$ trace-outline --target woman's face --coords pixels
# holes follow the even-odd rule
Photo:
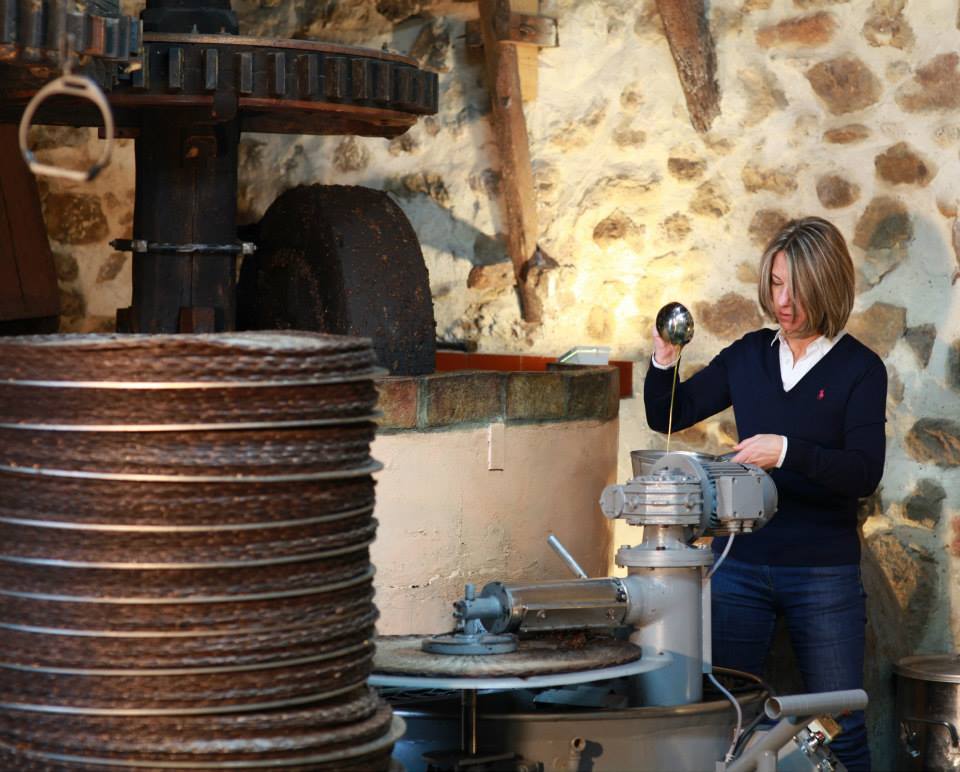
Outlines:
[[[771,293],[773,300],[776,317],[784,335],[788,336],[803,328],[807,320],[806,314],[803,307],[793,301],[789,285],[789,270],[785,253],[781,250],[774,257],[771,269]]]

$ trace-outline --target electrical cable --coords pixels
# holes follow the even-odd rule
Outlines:
[[[741,733],[742,719],[742,711],[739,703],[735,697],[724,687],[719,682],[711,672],[706,675],[711,682],[732,704],[736,712],[737,720],[732,740],[724,758],[724,762],[726,763],[732,760],[735,749]]]
[[[765,719],[765,714],[762,710],[742,731],[739,737],[735,742],[733,753],[733,759],[740,755],[749,739],[758,727]]]
[[[704,582],[709,581],[716,572],[727,556],[734,541],[735,535],[730,535],[724,549],[719,558],[713,565],[704,578]]]
[[[762,678],[746,671],[720,666],[714,666],[713,670],[715,674],[742,679],[752,682],[765,692],[767,697],[775,696],[775,692],[772,686]],[[765,719],[765,713],[761,710],[753,720],[743,728],[736,742],[733,755],[736,759],[743,751],[751,736]]]

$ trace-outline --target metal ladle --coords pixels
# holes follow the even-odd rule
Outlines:
[[[672,433],[673,416],[680,357],[684,346],[692,339],[694,332],[694,321],[691,313],[686,307],[677,302],[670,302],[661,308],[657,315],[655,323],[658,335],[665,341],[679,347],[679,352],[674,365],[668,419],[666,449],[669,453]]]
[[[670,302],[661,308],[656,317],[656,328],[658,333],[663,340],[677,346],[684,346],[692,340],[694,333],[694,320],[692,314],[685,306],[678,302]]]

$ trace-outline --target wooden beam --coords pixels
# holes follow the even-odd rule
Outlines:
[[[516,46],[498,40],[496,29],[507,24],[511,12],[509,0],[479,0],[480,19],[488,86],[491,98],[493,128],[500,156],[501,187],[505,208],[505,226],[508,253],[513,264],[520,299],[522,318],[534,324],[542,321],[542,306],[532,284],[526,281],[528,273],[538,265],[538,223],[528,136],[523,111]]]
[[[540,14],[540,0],[510,0],[509,5],[511,12],[508,20],[498,18],[499,22],[494,29],[499,42],[516,44],[522,98],[524,102],[536,99],[538,93],[539,51],[541,47],[555,47],[559,45],[559,32],[556,18]],[[466,46],[478,48],[484,46],[479,19],[466,21]]]
[[[557,47],[559,43],[557,19],[551,17],[512,12],[508,19],[500,19],[495,29],[497,41],[518,44],[526,44],[538,47]],[[479,19],[466,22],[466,42],[469,47],[476,47],[484,45]]]
[[[685,96],[691,123],[698,132],[705,133],[720,113],[720,99],[719,88],[716,78],[716,54],[713,40],[709,30],[705,0],[657,0],[657,4]]]

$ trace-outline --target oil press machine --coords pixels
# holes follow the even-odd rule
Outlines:
[[[772,730],[758,734],[750,748],[741,739],[742,713],[757,714],[766,693],[763,683],[748,674],[718,668],[718,674],[747,685],[737,698],[713,677],[710,655],[710,580],[714,554],[695,543],[701,536],[735,536],[762,528],[777,509],[777,493],[772,479],[758,467],[696,453],[633,451],[634,477],[628,483],[606,487],[599,502],[604,516],[644,528],[640,543],[619,548],[615,562],[628,571],[624,577],[588,578],[557,540],[551,543],[578,578],[570,580],[508,584],[491,581],[478,594],[472,584],[454,605],[457,624],[453,634],[379,638],[373,684],[399,691],[392,699],[409,726],[395,753],[410,770],[508,770],[530,772],[552,769],[614,771],[777,769],[777,752],[786,746],[784,769],[842,770],[827,748],[838,727],[825,714],[864,707],[867,695],[862,690],[771,698],[763,708],[771,719],[782,719]],[[705,674],[726,699],[703,701],[703,679]],[[461,690],[460,702],[446,698],[417,690]],[[735,730],[731,725],[731,703],[738,717]]]

